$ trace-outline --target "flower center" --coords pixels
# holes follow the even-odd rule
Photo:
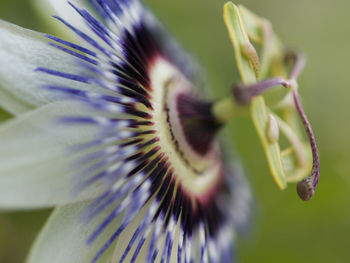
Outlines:
[[[152,84],[153,118],[159,139],[160,145],[172,164],[176,175],[184,190],[201,199],[207,199],[209,194],[214,192],[221,183],[223,171],[223,165],[220,154],[219,145],[214,139],[214,135],[220,126],[210,114],[211,104],[202,102],[195,98],[194,87],[179,70],[165,59],[159,57],[153,61],[150,71],[150,77]]]

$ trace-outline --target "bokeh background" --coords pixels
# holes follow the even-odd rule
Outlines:
[[[350,133],[350,87],[349,83],[350,69],[350,1],[346,0],[263,0],[243,0],[239,2],[255,12],[271,20],[275,30],[286,44],[299,47],[305,51],[308,56],[308,64],[300,80],[300,90],[305,108],[317,137],[321,159],[321,179],[317,193],[311,201],[306,203],[299,200],[295,190],[295,185],[290,185],[288,189],[282,192],[278,190],[269,174],[264,155],[256,134],[249,119],[234,120],[227,131],[231,136],[234,147],[241,158],[254,191],[257,204],[252,229],[245,238],[241,238],[238,243],[238,252],[242,262],[326,263],[331,262],[350,262],[349,244],[350,226],[349,192],[350,188],[350,141],[349,137]],[[201,63],[207,74],[207,84],[217,98],[227,95],[229,85],[238,80],[233,53],[222,19],[222,10],[223,0],[147,0],[146,2],[179,40]],[[50,210],[45,211],[0,213],[0,263],[12,263],[23,262],[32,241],[49,214]],[[36,12],[29,0],[0,0],[0,18],[34,30],[55,33]],[[11,117],[1,110],[0,122]]]

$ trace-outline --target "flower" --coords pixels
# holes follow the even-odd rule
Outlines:
[[[70,9],[63,8],[62,2],[49,1],[62,16],[53,16],[81,40],[79,44],[50,35],[43,35],[0,21],[0,53],[1,105],[17,117],[0,126],[0,137],[2,144],[0,151],[0,209],[13,209],[58,206],[34,244],[27,262],[194,262],[232,262],[235,233],[244,228],[248,221],[252,197],[238,165],[225,162],[223,151],[215,136],[220,128],[239,111],[245,111],[247,105],[264,150],[273,177],[280,188],[284,189],[288,182],[298,182],[297,191],[302,200],[308,200],[313,196],[319,180],[319,161],[314,134],[300,102],[297,81],[306,60],[296,53],[285,52],[268,22],[242,7],[229,2],[224,7],[224,18],[234,49],[238,69],[243,83],[233,86],[231,97],[215,102],[204,101],[198,86],[198,68],[191,58],[179,47],[142,3],[137,0],[95,0],[87,8],[68,2]],[[287,89],[277,104],[266,103],[265,91],[281,84]],[[303,140],[296,121],[298,114],[302,121],[311,147]],[[290,146],[281,152],[280,131]],[[259,55],[253,44],[262,47]],[[291,71],[288,64],[292,61]]]
[[[138,0],[92,0],[91,12],[79,5],[69,3],[75,14],[69,17],[59,2],[52,1],[62,12],[62,16],[53,16],[80,38],[80,43],[76,44],[54,36],[32,32],[1,21],[0,26],[0,53],[1,105],[17,117],[0,126],[0,138],[2,145],[0,152],[0,207],[11,209],[58,206],[37,239],[29,255],[28,262],[155,262],[191,262],[196,259],[202,262],[232,262],[235,233],[248,222],[251,194],[238,166],[229,167],[225,162],[221,148],[214,135],[223,124],[212,111],[213,104],[202,100],[201,91],[196,88],[197,67],[166,32],[149,11]]]

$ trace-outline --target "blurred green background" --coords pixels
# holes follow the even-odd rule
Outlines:
[[[286,44],[299,47],[308,54],[308,64],[300,80],[300,90],[305,108],[317,137],[321,159],[321,179],[317,193],[311,201],[306,203],[299,200],[295,190],[295,185],[291,185],[284,192],[280,192],[269,174],[260,143],[249,119],[241,119],[233,121],[228,130],[245,167],[254,192],[258,207],[254,217],[252,232],[239,241],[239,254],[242,262],[274,262],[295,263],[350,262],[349,244],[350,226],[349,192],[350,188],[350,162],[349,158],[350,142],[349,102],[350,96],[349,78],[350,46],[350,1],[344,0],[329,1],[325,0],[247,0],[239,2],[255,12],[271,20],[277,33]],[[192,52],[206,70],[208,85],[217,98],[227,95],[229,84],[238,81],[232,49],[222,19],[222,0],[148,0],[147,3],[185,47]],[[32,241],[48,215],[49,211],[4,213],[0,214],[0,263],[14,263],[23,261]],[[0,18],[7,20],[25,27],[44,32],[53,32],[35,12],[28,0],[0,0]],[[1,121],[9,117],[6,113],[2,112],[0,116]]]

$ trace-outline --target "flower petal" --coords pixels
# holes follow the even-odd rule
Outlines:
[[[52,94],[39,87],[46,83],[74,86],[78,88],[83,84],[76,81],[69,80],[35,72],[35,68],[42,67],[70,73],[77,71],[73,57],[49,45],[47,39],[42,34],[28,30],[1,20],[0,21],[0,55],[1,59],[0,66],[0,104],[9,112],[16,115],[24,112],[35,107],[43,105],[53,100]]]
[[[45,207],[69,203],[78,200],[82,200],[94,197],[102,191],[101,186],[94,186],[89,190],[77,196],[73,195],[73,184],[72,174],[76,173],[76,168],[71,164],[73,155],[68,152],[67,147],[88,141],[95,136],[95,125],[68,125],[62,126],[55,122],[58,116],[72,115],[86,111],[85,107],[76,102],[65,102],[61,101],[48,104],[38,109],[31,111],[5,123],[0,126],[0,139],[1,143],[0,154],[0,208],[5,209],[41,207]]]
[[[80,202],[75,204],[64,206],[56,209],[51,216],[35,242],[30,252],[27,263],[45,263],[49,262],[54,263],[83,263],[90,262],[100,248],[113,232],[114,224],[111,224],[107,230],[99,238],[93,245],[87,245],[86,241],[91,232],[100,222],[95,220],[87,226],[79,220],[79,216],[86,206],[85,202]],[[100,262],[110,262],[113,249],[108,249],[102,257]],[[110,211],[106,211],[102,214],[106,215]]]
[[[45,22],[54,28],[54,32],[59,32],[63,36],[67,37],[70,39],[75,39],[75,35],[66,28],[59,23],[53,19],[51,15],[57,15],[70,23],[80,29],[85,31],[89,30],[83,20],[69,4],[67,0],[33,0],[34,6]],[[81,8],[85,8],[89,10],[89,11],[94,10],[89,0],[70,0],[69,2]]]

